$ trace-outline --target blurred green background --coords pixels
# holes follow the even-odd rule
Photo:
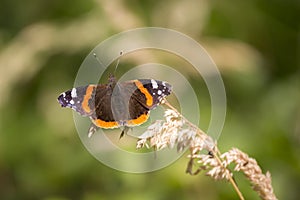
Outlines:
[[[300,36],[300,3],[296,0],[275,0],[213,1],[203,0],[171,1],[105,0],[47,1],[29,0],[25,1],[13,0],[0,0],[0,181],[0,199],[84,199],[88,200],[101,199],[212,199],[238,199],[230,184],[223,181],[217,182],[204,175],[192,176],[185,174],[187,158],[183,157],[167,168],[147,174],[128,174],[106,167],[89,154],[82,144],[76,132],[71,110],[61,109],[56,99],[61,92],[72,87],[78,68],[85,57],[97,44],[116,33],[137,27],[156,26],[174,29],[190,36],[204,46],[220,69],[227,92],[228,110],[224,130],[218,142],[222,152],[226,151],[233,147],[239,148],[258,160],[264,172],[271,171],[275,192],[279,199],[298,199],[300,182]],[[236,176],[238,184],[246,199],[259,199],[239,172]],[[200,124],[205,129],[210,117],[209,112],[204,109],[203,120]],[[191,73],[185,73],[193,84],[197,85],[200,80]],[[137,63],[132,55],[131,67]]]

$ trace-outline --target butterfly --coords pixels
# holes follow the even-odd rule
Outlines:
[[[170,95],[172,87],[168,82],[151,79],[138,79],[121,82],[117,82],[114,76],[110,75],[107,84],[92,84],[73,88],[60,94],[58,98],[58,101],[62,107],[67,107],[72,109],[79,113],[80,115],[89,117],[92,122],[88,132],[88,137],[91,137],[99,128],[110,129],[124,127],[120,136],[121,137],[128,131],[129,127],[137,126],[146,122],[149,117],[150,111],[158,106],[166,96]]]

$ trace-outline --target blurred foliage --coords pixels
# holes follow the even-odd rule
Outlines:
[[[79,0],[75,1],[1,0],[0,15],[0,199],[43,199],[47,200],[72,199],[201,199],[238,199],[229,183],[216,182],[203,175],[192,177],[184,173],[187,160],[184,156],[172,165],[162,170],[145,174],[127,174],[109,168],[100,163],[87,152],[76,133],[70,110],[62,110],[56,101],[58,94],[67,89],[71,88],[78,69],[85,56],[99,43],[115,33],[132,28],[147,26],[159,26],[178,30],[192,37],[206,48],[220,69],[226,88],[228,104],[228,111],[223,133],[218,142],[221,150],[225,151],[234,146],[240,148],[258,160],[264,171],[271,171],[275,192],[279,199],[297,199],[299,195],[300,175],[300,78],[299,73],[300,62],[299,23],[300,3],[296,0],[281,1],[253,0],[239,1],[235,0],[230,2],[199,0],[175,1],[139,1]],[[257,195],[251,190],[249,185],[239,173],[236,180],[247,199],[258,199]],[[201,111],[201,127],[206,127],[209,122],[210,110],[202,107],[209,106],[209,100],[200,101]],[[202,84],[201,79],[183,67],[183,71],[195,88]],[[133,58],[132,64],[138,62]],[[203,98],[201,92],[197,96]]]

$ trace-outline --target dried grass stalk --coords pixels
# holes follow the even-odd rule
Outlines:
[[[268,171],[266,174],[263,174],[261,169],[259,165],[257,163],[255,159],[251,158],[245,153],[236,148],[232,148],[232,149],[222,155],[221,158],[225,161],[227,165],[231,163],[235,163],[235,166],[234,170],[237,171],[242,171],[250,182],[254,191],[256,191],[262,199],[268,199],[273,200],[277,199],[273,191],[273,189],[271,183],[271,175]]]
[[[192,175],[196,175],[201,171],[206,171],[206,174],[216,180],[220,180],[224,179],[229,181],[233,186],[237,193],[240,199],[245,199],[244,198],[233,178],[233,175],[229,167],[231,163],[235,164],[234,171],[242,171],[250,182],[254,191],[256,191],[261,198],[265,200],[275,200],[277,199],[273,191],[271,183],[271,176],[269,172],[263,174],[261,169],[255,159],[251,158],[246,154],[236,148],[230,150],[221,155],[214,140],[204,132],[186,119],[172,106],[166,101],[163,103],[170,108],[165,111],[165,120],[159,120],[150,125],[145,133],[140,136],[136,146],[138,149],[144,147],[159,150],[169,147],[170,148],[176,147],[179,152],[188,149],[190,150],[189,159],[190,159],[187,166],[186,172]],[[198,168],[194,171],[193,171],[195,164]]]

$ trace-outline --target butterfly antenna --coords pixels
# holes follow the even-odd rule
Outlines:
[[[101,66],[105,66],[104,65],[100,60],[96,53],[93,53],[93,55],[98,62]]]
[[[117,63],[115,67],[114,74],[116,74],[116,71],[120,61],[120,57],[123,55],[123,51],[120,51],[120,56],[117,61]]]

